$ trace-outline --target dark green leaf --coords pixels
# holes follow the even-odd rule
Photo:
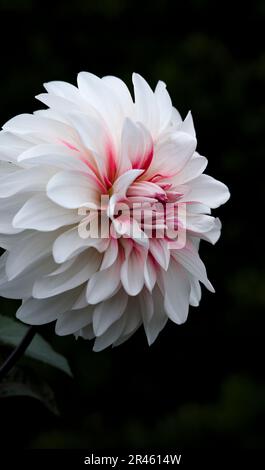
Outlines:
[[[45,340],[37,333],[29,346],[24,354],[30,357],[41,361],[47,364],[57,368],[72,376],[71,370],[67,361],[64,357],[53,350],[49,343]],[[26,334],[28,327],[25,325],[7,317],[0,315],[0,341],[1,343],[15,347],[19,344],[24,335]]]
[[[4,398],[15,397],[27,397],[35,399],[39,401],[54,414],[57,415],[59,414],[58,409],[56,405],[53,393],[49,386],[44,382],[40,385],[36,386],[29,383],[11,382],[5,382],[0,385],[0,399]]]

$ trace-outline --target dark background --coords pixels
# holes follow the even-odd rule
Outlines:
[[[114,0],[61,2],[5,0],[0,2],[1,73],[0,78],[0,124],[17,114],[42,108],[33,97],[42,91],[42,82],[59,79],[76,83],[76,74],[83,69],[99,75],[115,74],[130,84],[132,71],[140,72],[153,87],[160,78],[166,82],[173,101],[183,117],[191,108],[197,131],[199,152],[209,158],[208,173],[226,183],[231,191],[231,198],[225,207],[216,210],[223,223],[222,237],[215,247],[202,242],[201,253],[216,291],[215,296],[205,290],[199,308],[191,308],[187,323],[179,327],[170,322],[152,347],[148,347],[142,329],[120,348],[93,354],[91,342],[55,337],[52,325],[43,327],[40,332],[69,359],[75,377],[73,381],[62,373],[29,360],[22,360],[22,366],[37,376],[43,376],[54,392],[60,415],[56,416],[35,400],[28,398],[0,398],[0,426],[2,433],[1,445],[28,448],[142,448],[179,449],[183,448],[254,449],[263,448],[265,435],[264,332],[265,279],[263,249],[265,103],[264,98],[265,64],[264,33],[265,1],[241,2],[214,2],[209,0],[161,1],[145,2]],[[13,315],[18,303],[2,299],[1,306],[2,313]]]

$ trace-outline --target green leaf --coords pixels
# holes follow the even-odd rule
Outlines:
[[[48,409],[54,414],[58,416],[59,412],[55,401],[53,393],[48,384],[44,382],[40,385],[37,386],[29,383],[13,382],[8,382],[4,381],[0,386],[0,399],[12,397],[27,397],[35,399],[39,401]]]
[[[31,343],[25,351],[25,355],[34,359],[41,361],[46,364],[50,365],[57,368],[66,373],[72,377],[72,373],[68,363],[66,359],[61,355],[54,351],[50,344],[45,340],[38,334],[36,334]],[[0,341],[1,343],[15,347],[20,343],[23,337],[26,333],[29,328],[25,325],[7,317],[0,315]]]

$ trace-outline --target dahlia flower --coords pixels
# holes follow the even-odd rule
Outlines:
[[[196,151],[197,142],[191,113],[183,120],[172,104],[164,83],[159,81],[154,92],[140,75],[133,73],[134,101],[124,82],[113,76],[99,77],[82,71],[77,78],[78,87],[64,82],[54,81],[44,85],[47,92],[36,97],[48,107],[30,114],[18,115],[5,124],[0,134],[0,245],[6,250],[0,260],[0,295],[9,298],[21,299],[22,303],[16,314],[18,319],[28,324],[38,325],[56,321],[55,330],[58,335],[72,334],[88,339],[95,338],[94,350],[98,351],[110,345],[118,345],[125,341],[143,324],[149,345],[154,341],[169,319],[178,324],[185,322],[190,305],[198,306],[201,296],[200,282],[209,290],[214,291],[198,253],[200,239],[214,243],[220,238],[221,220],[210,215],[212,209],[228,201],[229,191],[224,184],[203,173],[208,161]]]

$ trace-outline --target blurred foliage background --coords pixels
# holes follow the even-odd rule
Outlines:
[[[265,103],[264,98],[265,63],[264,35],[265,3],[261,0],[250,2],[215,2],[204,0],[168,1],[77,0],[70,2],[19,0],[0,0],[1,29],[0,120],[2,124],[14,115],[35,110],[40,106],[33,96],[41,92],[43,82],[59,79],[75,83],[79,70],[87,70],[99,75],[115,74],[130,84],[132,71],[140,72],[154,87],[159,78],[166,82],[173,101],[183,117],[191,108],[197,131],[199,152],[209,158],[208,173],[226,183],[231,191],[231,199],[226,206],[215,211],[223,221],[222,237],[214,248],[202,241],[201,253],[216,291],[215,296],[205,291],[199,308],[191,308],[187,323],[179,327],[169,324],[152,347],[148,347],[142,330],[118,349],[93,354],[91,343],[54,336],[53,324],[41,328],[40,333],[68,358],[74,375],[74,381],[59,371],[25,358],[19,363],[23,371],[43,379],[53,391],[59,413],[54,413],[40,402],[28,397],[0,398],[2,445],[29,448],[175,448],[263,448],[265,435],[264,333],[265,277],[263,240]],[[17,307],[17,302],[1,299],[1,313],[13,316]],[[7,352],[1,348],[2,359]]]

